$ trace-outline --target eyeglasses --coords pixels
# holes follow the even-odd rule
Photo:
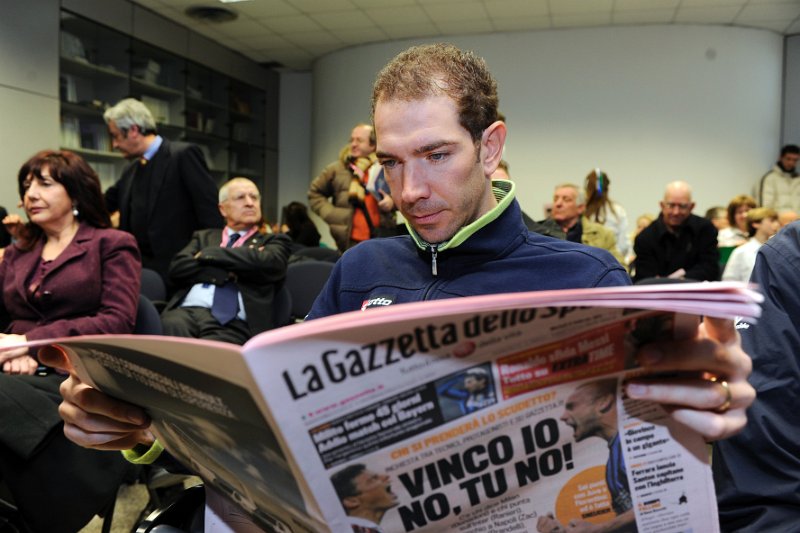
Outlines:
[[[662,202],[662,205],[669,210],[678,209],[684,211],[691,209],[692,205],[691,203],[682,203],[666,202]]]

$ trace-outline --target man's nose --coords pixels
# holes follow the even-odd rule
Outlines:
[[[424,172],[410,164],[404,164],[402,171],[402,176],[401,180],[402,186],[402,200],[406,203],[413,203],[421,199],[426,198],[430,195],[429,187]]]

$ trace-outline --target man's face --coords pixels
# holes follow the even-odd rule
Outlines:
[[[363,472],[354,478],[353,482],[357,492],[358,492],[359,508],[375,511],[384,511],[390,509],[398,504],[398,498],[391,490],[390,478],[386,475],[382,475],[365,469]]]
[[[574,438],[577,443],[586,438],[598,435],[601,429],[600,420],[601,414],[598,401],[593,401],[593,392],[591,388],[587,387],[582,387],[573,392],[568,398],[566,403],[564,412],[560,419],[574,430]]]
[[[362,125],[354,128],[351,133],[350,142],[350,155],[354,157],[366,157],[370,154],[375,151],[375,146],[370,143],[370,139],[371,127]]]
[[[464,379],[463,385],[465,390],[471,393],[478,392],[486,388],[486,379],[480,379],[474,376],[467,375]]]
[[[570,187],[558,187],[554,193],[551,217],[558,223],[563,225],[572,226],[578,219],[584,211],[585,206],[577,204],[577,191]]]
[[[121,152],[125,158],[130,159],[140,157],[144,154],[146,147],[143,146],[142,138],[139,131],[135,126],[124,132],[118,128],[114,121],[109,121],[107,126],[112,140],[112,144],[113,148]]]
[[[794,171],[797,165],[800,155],[791,153],[787,153],[780,157],[779,161],[781,166],[785,171],[790,172]]]
[[[246,182],[235,182],[230,185],[228,191],[228,198],[223,202],[219,204],[220,211],[226,221],[227,226],[237,231],[247,229],[260,222],[261,218],[260,195],[254,184]]]
[[[760,223],[754,225],[764,236],[768,238],[774,236],[778,232],[781,227],[780,221],[776,218],[771,217],[763,218]]]
[[[660,204],[664,222],[670,229],[675,230],[690,216],[695,204],[691,201],[691,197],[689,192],[683,189],[669,189],[666,193],[663,200]]]
[[[461,228],[469,224],[491,209],[495,204],[490,182],[479,159],[479,152],[482,142],[476,146],[467,130],[459,124],[456,106],[453,100],[446,96],[430,96],[420,100],[404,101],[397,100],[379,101],[374,114],[378,145],[377,153],[392,193],[393,200],[408,222],[423,239],[430,243],[440,243],[449,239]]]

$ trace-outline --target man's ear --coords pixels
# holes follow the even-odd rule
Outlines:
[[[356,496],[348,496],[341,500],[342,504],[345,509],[346,513],[359,507],[360,505],[360,499]]]
[[[596,400],[599,406],[599,411],[605,414],[612,410],[616,405],[616,395],[612,394],[606,394]]]
[[[219,202],[218,207],[219,211],[223,218],[226,218],[226,214],[223,208],[223,204]]]
[[[496,121],[488,127],[483,132],[481,140],[481,149],[483,156],[482,162],[484,169],[484,174],[489,177],[494,173],[502,159],[507,130],[505,123],[502,121]]]

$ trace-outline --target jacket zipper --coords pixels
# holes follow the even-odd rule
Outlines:
[[[438,276],[437,261],[438,245],[431,245],[431,251],[432,271],[432,275],[434,276]]]

